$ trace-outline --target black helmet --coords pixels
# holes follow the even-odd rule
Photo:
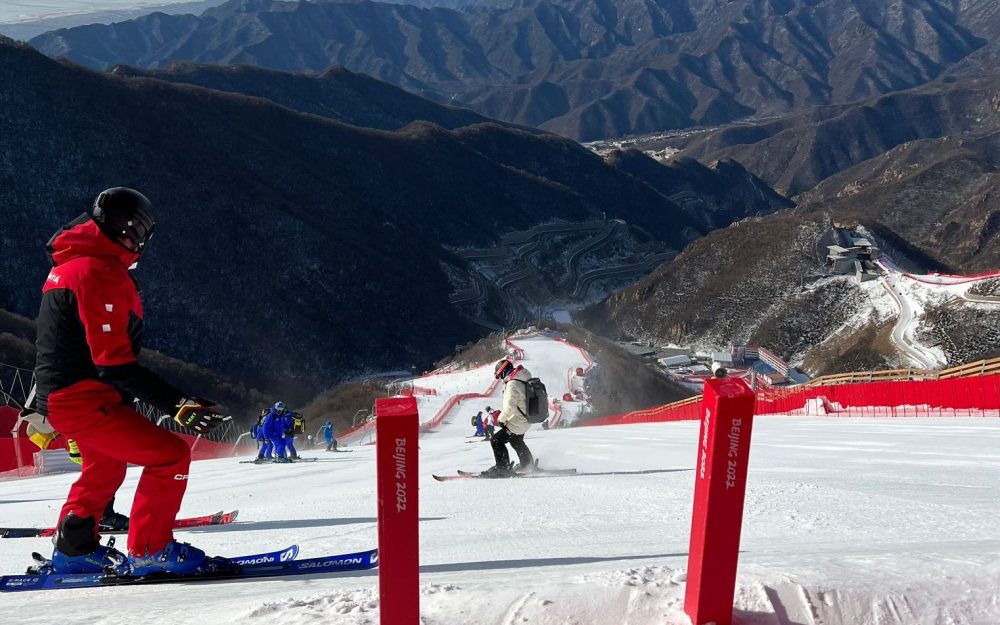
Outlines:
[[[500,379],[506,378],[514,369],[514,365],[509,358],[504,357],[497,362],[495,366],[495,378]]]
[[[105,235],[117,242],[122,236],[134,243],[140,252],[151,237],[155,227],[150,199],[133,189],[122,187],[114,187],[101,192],[94,201],[91,215],[93,220]]]

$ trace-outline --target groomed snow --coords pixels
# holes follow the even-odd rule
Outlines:
[[[861,418],[757,417],[754,426],[735,613],[738,625],[995,625],[1000,622],[1000,424],[997,418]],[[545,466],[618,474],[519,480],[435,482],[430,475],[491,464],[489,445],[470,442],[469,416],[486,404],[478,398],[458,407],[440,428],[420,439],[422,621],[427,625],[679,625],[689,623],[682,609],[698,422],[532,431],[526,440]],[[182,516],[240,508],[239,524],[183,532],[178,536],[219,555],[238,554],[298,542],[303,557],[368,548],[376,544],[374,446],[358,446],[349,454],[305,453],[321,459],[310,464],[244,466],[232,458],[194,463]],[[236,623],[361,625],[378,623],[377,572],[346,575],[192,585],[8,594],[1,599],[5,623]],[[73,476],[61,475],[0,482],[0,525],[51,525]],[[561,395],[580,352],[543,337],[514,341],[527,352],[527,366],[545,379],[552,397]],[[489,368],[422,379],[418,385],[439,388],[438,403],[452,392],[482,392],[490,383]],[[0,539],[0,571],[21,572],[31,551],[51,548],[46,539]],[[132,469],[119,497],[119,509],[127,510],[139,473]]]

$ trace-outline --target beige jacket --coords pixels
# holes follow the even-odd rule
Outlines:
[[[526,369],[519,367],[513,375],[506,378],[501,413],[498,420],[501,425],[505,425],[512,434],[524,435],[531,426],[526,417],[528,408],[526,397],[526,383],[533,375]]]

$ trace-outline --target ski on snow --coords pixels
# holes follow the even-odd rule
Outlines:
[[[247,460],[239,461],[240,464],[287,464],[309,462],[315,462],[319,460],[319,458],[313,457],[299,457],[301,458],[291,459],[287,462],[281,463],[270,460]]]
[[[174,522],[174,529],[184,529],[215,525],[224,525],[232,523],[237,518],[238,510],[227,512],[220,511],[211,515],[178,519]],[[0,537],[5,538],[50,537],[56,533],[56,528],[0,528]],[[99,531],[103,534],[116,534],[127,533],[128,529],[115,529],[107,527],[101,527]]]
[[[220,560],[218,568],[203,573],[184,575],[161,574],[138,577],[123,576],[110,573],[86,574],[63,574],[49,573],[0,576],[0,592],[13,592],[111,586],[124,586],[169,583],[201,583],[222,580],[235,580],[313,574],[328,574],[371,569],[378,565],[378,549],[352,553],[297,560],[298,546],[293,546],[287,549],[265,553]]]
[[[539,468],[536,459],[535,470],[528,472],[515,472],[507,476],[501,477],[493,477],[484,475],[484,471],[469,472],[469,471],[458,470],[457,475],[451,476],[445,476],[433,475],[433,478],[438,481],[449,481],[467,479],[491,479],[536,478],[577,475],[577,469],[545,469]]]

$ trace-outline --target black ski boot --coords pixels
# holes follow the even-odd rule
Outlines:
[[[511,466],[504,466],[496,465],[480,473],[479,477],[489,479],[498,479],[514,477],[515,473]]]
[[[99,526],[101,531],[126,531],[129,527],[129,517],[120,513],[112,511],[110,514],[105,514],[101,519]]]

